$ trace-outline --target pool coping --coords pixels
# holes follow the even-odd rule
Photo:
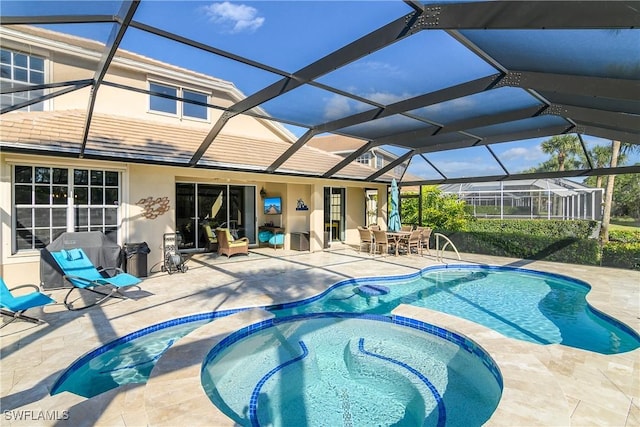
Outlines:
[[[499,368],[503,383],[502,395],[497,408],[485,425],[490,426],[535,425],[570,425],[570,406],[555,377],[536,356],[541,345],[510,339],[490,329],[467,320],[428,309],[402,304],[393,311],[392,315],[417,320],[458,334],[476,343],[488,353]],[[176,342],[157,362],[144,388],[144,406],[146,410],[148,425],[167,426],[177,425],[226,427],[239,425],[214,405],[205,393],[201,381],[202,363],[214,346],[239,330],[275,317],[270,313],[260,308],[251,308],[216,320],[197,329]],[[535,417],[529,417],[521,411],[533,403],[538,408],[545,408],[543,413],[536,411]],[[522,384],[531,382],[534,377],[536,393],[522,393]],[[173,393],[174,389],[179,389],[181,393]]]
[[[187,425],[192,426],[236,426],[236,423],[213,404],[202,387],[201,376],[202,363],[213,347],[225,338],[241,329],[276,316],[259,308],[252,308],[218,319],[195,330],[174,343],[159,359],[152,371],[144,389],[144,405],[147,415],[148,425],[165,426]],[[181,393],[174,393],[175,388],[179,389]]]
[[[202,255],[187,275],[154,274],[145,281],[146,292],[131,299],[80,312],[69,312],[57,306],[48,306],[41,314],[47,324],[33,326],[17,321],[3,329],[2,370],[3,409],[11,413],[46,414],[70,414],[71,425],[63,420],[22,421],[5,416],[0,425],[51,426],[57,425],[92,426],[97,425],[128,426],[149,425],[144,402],[145,384],[127,384],[89,399],[65,392],[54,396],[48,395],[53,383],[78,357],[116,338],[175,317],[247,306],[259,307],[280,302],[293,301],[321,293],[330,285],[347,277],[391,276],[412,273],[436,262],[428,257],[372,257],[360,254],[348,247],[319,253],[279,252],[264,248],[256,251],[256,257],[230,260]],[[604,355],[561,345],[547,345],[528,349],[553,373],[569,404],[570,423],[557,421],[554,425],[584,425],[637,426],[640,421],[640,380],[637,374],[640,367],[640,350],[612,355]],[[593,286],[587,297],[588,304],[640,332],[639,306],[640,272],[582,265],[463,254],[463,263],[473,265],[517,266],[532,270],[551,272],[582,280]],[[526,425],[539,425],[547,408],[538,404],[538,395],[547,391],[537,386],[537,378],[530,376],[517,385],[527,392],[526,404],[514,409],[515,413],[523,412]],[[451,322],[442,325],[451,329],[460,319],[452,318]],[[518,355],[517,362],[527,363],[528,357]],[[513,345],[514,351],[522,351],[521,345]],[[497,359],[498,352],[485,348]],[[176,394],[183,393],[181,388],[173,388]],[[268,275],[256,274],[267,268]],[[461,264],[453,258],[445,262]],[[269,267],[265,266],[265,258],[269,258]],[[267,277],[276,280],[265,282]]]

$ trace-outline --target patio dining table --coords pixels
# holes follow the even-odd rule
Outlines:
[[[388,238],[393,239],[394,244],[395,248],[395,256],[399,256],[399,243],[403,238],[407,238],[411,235],[411,231],[401,231],[393,232],[387,231],[386,233]]]

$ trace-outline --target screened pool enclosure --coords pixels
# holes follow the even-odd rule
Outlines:
[[[440,189],[446,194],[455,194],[469,206],[469,211],[477,218],[572,219],[602,220],[602,201],[603,189],[586,187],[571,181],[562,179],[540,179],[538,180],[527,180],[441,185]]]

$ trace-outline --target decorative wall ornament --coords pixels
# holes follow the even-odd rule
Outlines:
[[[296,209],[298,211],[304,210],[308,210],[308,208],[306,204],[304,202],[301,198],[297,200],[297,204]]]
[[[135,204],[143,208],[143,216],[148,219],[155,219],[159,216],[165,214],[169,209],[169,197],[155,198],[155,199],[151,196],[141,199]]]

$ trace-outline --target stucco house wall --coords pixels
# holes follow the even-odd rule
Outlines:
[[[225,170],[171,166],[123,160],[112,161],[53,155],[46,151],[51,139],[38,140],[38,123],[45,128],[56,125],[56,121],[25,120],[32,113],[11,112],[4,114],[0,143],[11,149],[0,149],[0,207],[1,217],[0,274],[11,284],[39,283],[39,250],[16,250],[12,216],[13,166],[20,165],[70,168],[91,168],[116,171],[121,174],[118,244],[147,242],[152,250],[147,259],[149,268],[156,271],[163,259],[162,234],[176,231],[176,182],[183,182],[255,186],[256,227],[271,219],[262,214],[260,190],[264,189],[269,196],[282,196],[283,210],[279,223],[287,229],[285,248],[290,248],[290,232],[310,232],[312,251],[322,250],[324,242],[324,187],[345,187],[346,209],[346,244],[357,244],[359,239],[355,226],[364,224],[364,188],[378,188],[380,194],[386,194],[386,184]],[[92,78],[100,56],[92,50],[92,42],[39,29],[25,29],[24,33],[3,27],[2,47],[46,57],[46,82],[60,82]],[[241,99],[242,95],[231,83],[132,55],[114,59],[104,80],[148,91],[148,81],[178,85],[192,90],[205,91],[211,96],[210,104],[228,105]],[[188,126],[189,132],[199,131],[206,134],[220,115],[219,110],[210,107],[208,120],[187,119],[149,111],[149,95],[102,84],[99,88],[94,114],[102,114],[103,126],[100,132],[120,126],[132,126],[133,120],[142,120],[158,127],[158,137],[167,136],[163,126],[174,126]],[[266,147],[270,143],[291,144],[296,138],[282,126],[246,116],[232,118],[225,126],[223,132],[241,143],[245,137]],[[89,101],[90,90],[86,87],[49,100],[45,103],[45,113],[35,113],[34,117],[46,117],[46,111],[62,112],[76,115],[85,110]],[[321,165],[333,165],[340,159],[328,153],[308,149],[298,153],[285,163],[289,168],[310,161]],[[157,198],[168,197],[170,210],[152,219],[145,217],[139,201],[148,197]],[[52,141],[70,148],[77,142],[75,133],[68,141]],[[12,122],[18,116],[20,126],[30,126],[28,135],[17,129]],[[297,199],[303,199],[309,211],[296,211]],[[178,135],[174,140],[164,141],[178,146],[184,142]],[[81,134],[79,126],[73,125],[74,132]]]

